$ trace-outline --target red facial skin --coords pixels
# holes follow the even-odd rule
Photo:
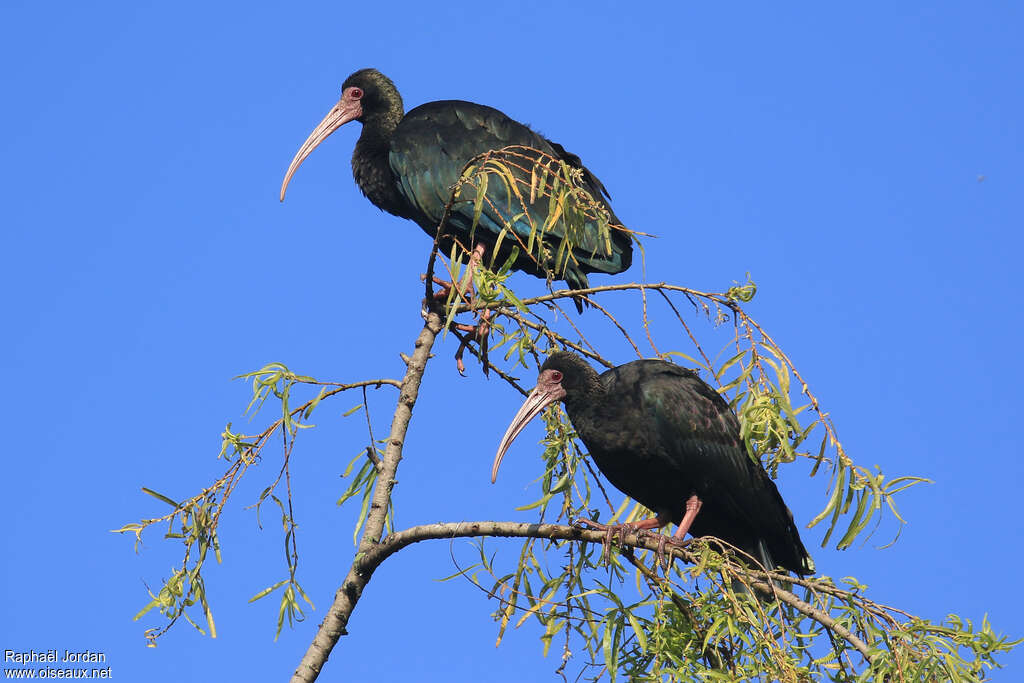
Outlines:
[[[561,371],[550,369],[544,371],[540,374],[536,388],[529,395],[513,419],[501,441],[492,468],[492,484],[496,481],[497,472],[501,462],[510,445],[527,424],[550,404],[562,399],[566,393],[561,384],[563,377]]]
[[[286,173],[280,192],[280,200],[284,201],[286,191],[293,174],[318,145],[336,130],[349,121],[360,119],[363,113],[360,101],[364,95],[363,90],[357,87],[349,87],[344,90],[340,99],[317,126],[302,145],[294,157]]]

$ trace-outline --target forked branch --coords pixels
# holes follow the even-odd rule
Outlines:
[[[401,384],[400,392],[385,449],[355,560],[334,599],[310,646],[292,677],[293,682],[310,682],[317,678],[331,651],[341,636],[346,634],[346,628],[353,610],[379,562],[375,564],[367,561],[380,545],[398,465],[401,460],[406,434],[430,352],[442,324],[438,314],[429,313],[415,344],[415,349],[407,364],[407,370]]]

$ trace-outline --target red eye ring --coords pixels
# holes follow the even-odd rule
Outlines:
[[[554,370],[551,373],[551,379],[555,382],[561,382],[563,378],[563,374],[560,371]]]
[[[357,87],[352,87],[349,91],[349,97],[353,99],[359,99],[363,97],[363,90]]]

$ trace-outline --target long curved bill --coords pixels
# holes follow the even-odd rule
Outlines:
[[[502,460],[510,445],[527,424],[550,404],[563,398],[565,393],[560,385],[553,386],[537,386],[529,395],[511,422],[500,443],[497,452],[492,468],[491,480],[494,484]]]
[[[363,114],[358,101],[353,102],[342,99],[333,107],[303,143],[291,162],[283,181],[280,193],[280,201],[284,201],[287,188],[292,177],[303,161],[311,154],[314,149],[336,130],[346,123],[358,118]]]

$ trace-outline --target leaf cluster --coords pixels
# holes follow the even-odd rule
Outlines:
[[[569,349],[607,367],[612,367],[590,338],[609,327],[635,355],[682,362],[701,371],[737,412],[747,453],[775,477],[781,468],[806,462],[808,476],[827,478],[823,508],[808,526],[822,525],[822,542],[843,549],[869,534],[887,507],[902,526],[894,496],[926,479],[912,476],[885,477],[877,466],[866,468],[844,449],[832,420],[790,359],[744,308],[758,292],[751,278],[716,293],[662,283],[632,283],[567,291],[550,288],[574,266],[577,253],[609,251],[612,226],[602,206],[583,188],[578,170],[529,150],[506,148],[471,161],[454,189],[428,263],[426,293],[433,302],[433,268],[454,202],[473,202],[473,231],[485,214],[503,216],[498,242],[513,242],[502,261],[477,264],[470,279],[462,265],[473,261],[474,247],[452,240],[446,264],[453,283],[445,303],[444,328],[455,330],[457,316],[470,312],[487,317],[491,338],[461,336],[457,359],[468,348],[484,368],[523,393],[517,374],[534,372],[552,350]],[[571,662],[589,679],[670,680],[982,680],[999,655],[1017,644],[995,633],[984,618],[979,628],[954,614],[939,625],[868,599],[866,586],[849,577],[838,583],[826,576],[804,579],[751,570],[737,551],[718,539],[703,538],[671,550],[668,556],[623,533],[598,545],[534,536],[527,538],[509,563],[479,540],[474,564],[457,572],[496,600],[499,644],[509,627],[537,622],[544,655],[557,642],[563,678]],[[241,377],[252,381],[248,412],[254,414],[270,400],[281,410],[262,432],[247,436],[224,429],[221,453],[229,469],[209,487],[180,503],[144,488],[173,509],[169,514],[119,528],[140,537],[152,524],[168,521],[167,539],[183,544],[183,561],[137,618],[158,607],[168,623],[147,633],[151,644],[181,616],[203,631],[186,611],[198,604],[213,636],[213,616],[205,597],[202,569],[209,548],[219,557],[218,524],[221,510],[248,469],[262,461],[269,439],[280,434],[282,449],[278,474],[255,499],[256,512],[269,499],[280,511],[288,575],[252,596],[256,600],[281,592],[277,629],[303,618],[300,597],[313,606],[297,582],[298,549],[290,483],[290,457],[298,437],[321,402],[349,389],[363,387],[363,402],[343,415],[365,410],[369,438],[342,473],[349,481],[337,504],[360,501],[354,535],[359,547],[351,570],[360,574],[367,555],[387,543],[377,534],[394,530],[392,480],[398,460],[373,435],[365,387],[402,384],[394,380],[368,380],[347,384],[319,381],[274,362]],[[580,445],[563,411],[555,405],[544,414],[545,434],[535,493],[517,509],[544,523],[568,523],[579,518],[631,521],[651,514],[626,497],[613,501]],[[527,298],[515,295],[507,280],[521,258],[530,258],[548,273],[548,294]],[[578,323],[559,306],[571,297],[597,310]],[[637,325],[618,320],[609,301],[613,296],[638,318],[644,339],[633,338]],[[726,337],[719,353],[709,353],[699,339],[718,334]],[[300,402],[292,397],[298,389],[318,392]],[[528,234],[514,230],[521,218],[531,226]],[[531,210],[545,198],[547,214]],[[403,390],[396,413],[409,403]],[[487,191],[499,183],[505,194]],[[697,321],[709,331],[695,333]]]
[[[598,254],[606,257],[612,254],[611,230],[630,232],[623,226],[613,223],[608,208],[585,188],[584,171],[533,147],[514,145],[480,154],[467,163],[453,191],[454,203],[472,203],[472,220],[469,232],[469,244],[476,244],[475,236],[486,206],[489,217],[501,224],[492,251],[489,267],[494,270],[505,239],[515,243],[516,259],[521,251],[552,279],[564,279],[569,269],[580,267],[578,253],[588,253],[591,258]]]
[[[150,647],[182,617],[202,633],[206,633],[189,613],[196,604],[200,606],[211,636],[217,636],[212,613],[206,597],[203,571],[208,550],[212,548],[219,564],[220,554],[218,531],[221,513],[249,468],[259,463],[266,447],[276,434],[282,441],[282,459],[276,477],[259,493],[251,507],[255,509],[258,523],[263,504],[269,500],[279,509],[287,576],[256,593],[250,603],[280,591],[280,603],[275,639],[286,619],[290,625],[303,620],[304,615],[299,598],[314,606],[297,579],[298,564],[297,523],[293,511],[290,481],[291,453],[300,430],[313,427],[309,420],[322,401],[354,388],[363,388],[363,403],[344,415],[366,406],[366,386],[399,385],[396,380],[373,380],[347,384],[319,381],[311,377],[294,373],[281,363],[271,363],[258,370],[240,375],[237,379],[251,379],[251,397],[244,412],[254,417],[270,397],[279,403],[280,416],[259,433],[250,435],[236,433],[229,422],[221,435],[221,447],[217,457],[229,463],[225,473],[197,495],[179,502],[145,487],[143,492],[170,506],[171,511],[160,517],[127,524],[113,532],[135,534],[137,551],[144,531],[156,524],[167,521],[169,527],[163,538],[182,543],[183,559],[156,593],[149,592],[151,600],[134,618],[138,620],[156,606],[168,621],[162,627],[148,629],[145,635]],[[295,389],[301,386],[319,388],[318,392],[295,405],[292,401]],[[373,487],[372,478],[362,477],[358,487]],[[276,493],[283,486],[283,495]],[[343,494],[339,504],[348,497]]]

